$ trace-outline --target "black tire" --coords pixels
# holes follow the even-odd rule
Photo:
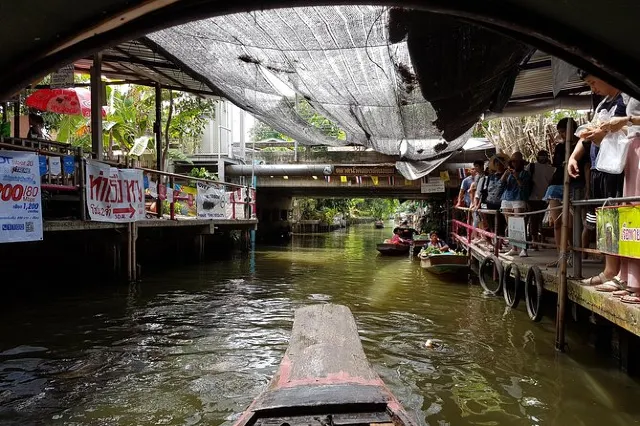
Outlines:
[[[502,290],[502,286],[504,273],[504,269],[502,264],[500,260],[494,255],[489,255],[482,260],[480,264],[478,274],[480,283],[484,290],[488,293],[494,295],[498,295]],[[493,273],[493,269],[494,265],[498,275],[497,280],[497,285],[493,285],[494,289],[490,287],[485,279],[485,273],[488,272],[486,268],[491,267],[491,273]]]
[[[504,270],[503,285],[502,284],[503,294],[507,307],[508,306],[512,309],[516,309],[520,302],[521,274],[519,268],[515,263],[509,263]],[[511,274],[512,270],[514,274],[513,286],[510,285],[511,279]]]
[[[528,315],[532,321],[539,322],[542,318],[541,306],[543,294],[543,281],[540,269],[535,265],[530,267],[527,274],[525,284],[525,298]]]

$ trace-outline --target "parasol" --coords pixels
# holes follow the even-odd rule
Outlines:
[[[91,98],[90,91],[85,88],[67,88],[63,89],[38,89],[26,98],[26,105],[33,108],[43,111],[47,111],[60,114],[75,115],[80,115],[87,117],[91,117]],[[106,107],[102,106],[102,117],[106,116]]]

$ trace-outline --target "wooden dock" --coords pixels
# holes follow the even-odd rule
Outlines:
[[[612,323],[628,331],[636,336],[640,336],[640,305],[635,305],[623,303],[609,293],[596,291],[593,287],[582,285],[579,282],[582,277],[569,277],[568,282],[568,296],[569,300],[606,319]],[[514,263],[518,265],[523,280],[532,265],[538,266],[541,270],[544,282],[544,290],[557,293],[560,279],[558,268],[545,265],[557,259],[559,254],[553,249],[544,249],[540,251],[529,251],[529,257],[510,256],[500,253],[499,258],[505,267],[508,263]],[[604,263],[583,260],[582,268],[584,277],[588,277],[596,275],[604,269]],[[472,256],[479,261],[491,254],[494,246],[470,244]]]

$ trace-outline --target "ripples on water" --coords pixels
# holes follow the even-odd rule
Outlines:
[[[86,289],[74,295],[7,305],[0,316],[0,424],[7,425],[216,425],[235,418],[267,384],[286,349],[295,308],[306,304],[334,302],[348,305],[354,312],[366,353],[380,375],[409,410],[415,412],[420,421],[434,425],[630,425],[640,421],[640,387],[573,339],[571,355],[557,355],[553,350],[554,328],[550,321],[533,325],[522,311],[506,311],[502,300],[485,298],[477,286],[441,282],[432,278],[407,258],[380,258],[375,251],[375,243],[389,231],[364,226],[326,235],[296,239],[289,248],[260,248],[253,256],[180,269],[145,278],[144,283],[129,287]],[[436,349],[425,348],[427,338],[442,344]]]

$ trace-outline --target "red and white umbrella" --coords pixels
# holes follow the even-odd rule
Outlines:
[[[63,89],[38,89],[26,98],[26,105],[41,111],[46,111],[60,114],[75,115],[80,115],[87,117],[91,117],[91,95],[89,90],[85,88],[67,88]],[[102,106],[102,115],[105,116],[107,112],[106,107]]]

